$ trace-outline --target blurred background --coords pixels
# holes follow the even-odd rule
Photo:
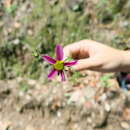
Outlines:
[[[54,51],[55,45],[60,43],[63,46],[84,39],[90,39],[98,41],[116,48],[123,49],[130,47],[130,0],[0,0],[0,130],[55,130],[98,130],[122,130],[130,129],[130,99],[129,94],[121,90],[113,74],[108,74],[104,75],[99,73],[89,72],[70,74],[70,79],[65,83],[59,83],[57,79],[51,82],[47,80],[47,76],[50,66],[41,59],[41,54],[47,54],[54,57]],[[21,120],[18,123],[17,120]]]
[[[129,40],[130,28],[129,24],[130,24],[130,0],[67,0],[0,0],[0,79],[10,79],[14,78],[18,76],[26,76],[31,78],[38,79],[42,75],[45,70],[42,62],[41,65],[40,59],[33,57],[33,52],[36,55],[34,56],[49,53],[47,54],[53,55],[55,45],[60,43],[64,46],[73,42],[78,41],[84,39],[92,39],[112,46],[118,48],[122,49],[128,46]]]

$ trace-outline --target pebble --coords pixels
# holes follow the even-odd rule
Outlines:
[[[10,33],[13,31],[12,28],[8,28],[7,32],[8,31],[7,33],[6,31],[6,36],[9,32]]]
[[[26,130],[36,130],[36,128],[34,128],[34,127],[29,125],[29,126],[26,127]]]
[[[119,92],[115,91],[108,91],[106,94],[108,99],[112,99],[116,98],[119,94]]]
[[[120,27],[128,27],[129,26],[129,22],[127,21],[122,21],[120,22],[119,23]]]
[[[16,45],[18,45],[20,42],[20,40],[18,39],[16,39],[12,42]]]
[[[87,122],[91,124],[92,123],[92,119],[91,118],[87,118]]]
[[[61,117],[61,112],[58,111],[57,114],[58,117]]]
[[[130,129],[130,127],[128,123],[126,122],[121,122],[121,127],[125,129]]]
[[[17,79],[16,79],[19,84],[22,80],[23,82],[23,78],[21,77],[17,77]]]
[[[87,86],[84,90],[83,88],[83,93],[87,100],[88,99],[93,98],[95,95],[95,88],[91,87],[92,86]]]
[[[5,130],[10,129],[10,127],[12,123],[10,121],[6,121],[2,122],[0,120],[0,130]]]
[[[107,97],[105,93],[103,95],[99,97],[99,100],[103,102],[107,99]]]
[[[81,94],[82,96],[81,91],[75,91],[71,96],[69,100],[73,102],[77,102],[81,96]]]
[[[27,31],[28,35],[32,36],[33,35],[33,31],[30,29]]]
[[[98,108],[97,110],[97,108],[93,111],[91,116],[93,124],[92,123],[93,128],[102,128],[106,121],[108,116],[108,113],[105,111],[104,110],[102,106],[101,108]]]
[[[84,106],[88,109],[92,107],[93,105],[93,103],[89,101],[86,101],[84,104]]]
[[[107,103],[105,103],[104,108],[107,112],[110,112],[111,108],[111,106]]]
[[[5,23],[0,21],[0,26],[1,28],[4,24]]]
[[[21,25],[19,22],[15,22],[14,25],[15,28],[18,29],[22,26]]]
[[[123,116],[125,120],[130,120],[130,108],[125,108],[123,112]]]
[[[36,80],[30,80],[32,79],[28,80],[28,84],[34,86],[32,85],[36,85]]]

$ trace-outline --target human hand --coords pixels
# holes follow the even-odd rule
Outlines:
[[[122,56],[123,51],[115,49],[106,45],[99,43],[95,41],[89,40],[83,40],[66,46],[64,47],[64,51],[65,57],[71,57],[75,59],[78,59],[78,62],[74,67],[75,70],[82,70],[87,69],[96,71],[105,72],[113,72],[120,71],[121,67],[122,69],[123,54]]]

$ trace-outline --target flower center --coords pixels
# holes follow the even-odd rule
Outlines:
[[[55,65],[54,63],[54,68],[57,70],[63,70],[64,68],[64,62],[62,61],[56,61]]]

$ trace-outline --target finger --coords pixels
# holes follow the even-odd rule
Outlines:
[[[78,70],[91,69],[97,68],[98,65],[97,64],[94,59],[90,58],[86,58],[88,59],[84,59],[78,60],[78,63],[74,66],[73,67],[74,70]]]
[[[74,44],[67,45],[66,48],[65,46],[63,50],[64,54],[64,55],[65,60],[68,56],[69,57],[75,58],[75,55],[79,53],[79,46],[77,44],[73,43]]]
[[[76,42],[72,44],[68,45],[66,47],[65,46],[63,50],[64,52],[64,58],[71,57],[75,59],[87,58],[88,56],[88,48],[85,41],[78,41],[80,42]]]

